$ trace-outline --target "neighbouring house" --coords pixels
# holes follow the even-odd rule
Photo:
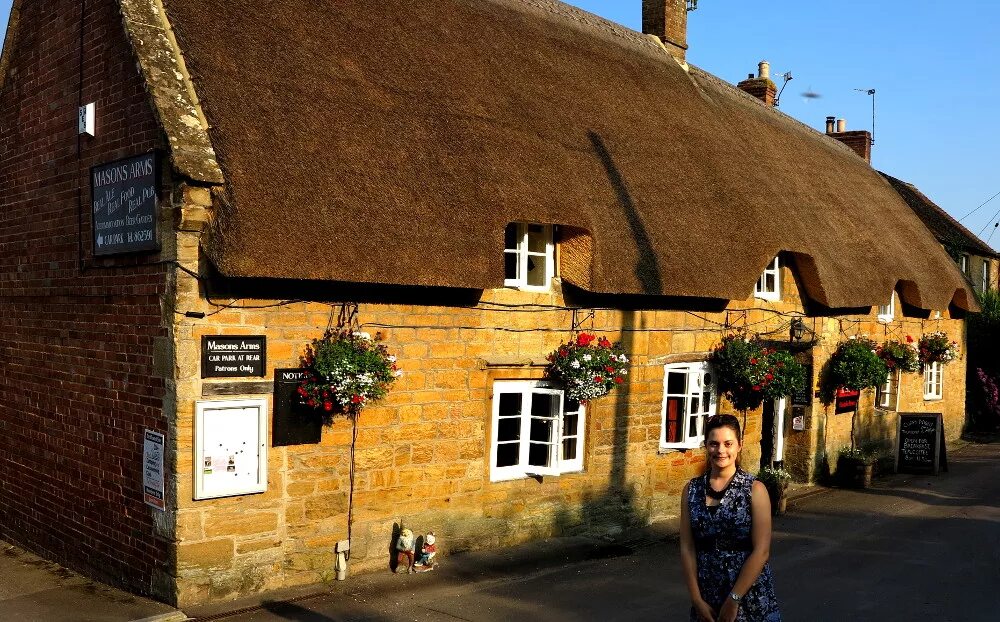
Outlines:
[[[998,289],[998,265],[1000,254],[935,203],[911,183],[903,181],[885,173],[880,173],[892,186],[925,224],[959,266],[961,271],[971,283],[976,292],[990,291]]]
[[[964,315],[977,307],[971,287],[932,235],[888,182],[849,149],[686,62],[686,1],[644,1],[644,35],[553,0],[471,0],[354,2],[149,0],[15,0],[0,66],[0,319],[0,535],[92,576],[181,605],[330,579],[348,539],[351,572],[387,568],[392,538],[400,527],[437,534],[441,554],[573,533],[608,533],[678,515],[680,488],[703,469],[702,428],[706,415],[735,409],[717,394],[707,358],[722,337],[743,330],[793,354],[810,367],[810,389],[745,414],[744,462],[749,470],[779,461],[805,482],[827,474],[852,433],[852,419],[815,396],[817,378],[838,343],[857,335],[880,340],[943,331],[964,348]],[[385,399],[323,429],[289,405],[304,348],[331,325],[380,333],[404,372]],[[858,400],[857,438],[889,443],[900,411],[943,412],[947,440],[958,438],[964,417],[964,358],[892,379],[888,387]],[[544,376],[547,355],[583,330],[620,341],[632,364],[626,381],[605,397],[580,405]]]

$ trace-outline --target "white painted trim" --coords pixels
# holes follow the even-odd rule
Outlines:
[[[937,401],[943,399],[943,364],[939,362],[935,362],[925,366],[923,375],[924,379],[923,383],[924,401]]]
[[[774,434],[775,436],[773,444],[774,448],[773,461],[778,462],[783,461],[784,457],[784,434],[785,412],[787,401],[785,397],[775,400],[774,405],[774,410],[775,414],[774,421]]]
[[[552,288],[552,282],[555,276],[555,254],[554,229],[552,225],[543,225],[539,223],[516,222],[511,224],[516,224],[518,240],[516,250],[507,249],[505,244],[504,254],[515,254],[518,259],[518,278],[509,279],[505,277],[504,286],[524,291],[535,292],[550,292]],[[545,273],[544,277],[545,285],[529,285],[527,281],[528,263],[529,257],[543,258]],[[528,225],[535,225],[543,227],[543,235],[546,240],[545,253],[532,252],[528,251]]]
[[[660,449],[692,449],[700,447],[703,441],[704,431],[704,420],[715,413],[717,406],[717,396],[713,383],[709,389],[709,403],[701,407],[701,417],[697,420],[696,434],[693,438],[688,435],[688,428],[690,413],[684,412],[681,420],[683,441],[671,443],[666,441],[666,424],[668,397],[675,394],[668,394],[668,381],[670,372],[685,371],[687,376],[687,384],[685,396],[688,400],[697,395],[699,399],[703,397],[704,389],[704,377],[712,372],[708,362],[688,362],[690,363],[669,364],[663,365],[663,393],[661,401],[661,420],[659,444]],[[699,382],[698,391],[693,391],[690,384],[693,375]]]
[[[895,303],[895,291],[890,296],[889,304],[885,305],[879,306],[877,320],[882,323],[890,323],[894,321],[896,308]]]
[[[771,301],[781,301],[781,274],[779,258],[776,255],[764,270],[759,278],[754,291],[754,297],[759,299]],[[764,289],[765,279],[768,274],[774,275],[774,291]]]

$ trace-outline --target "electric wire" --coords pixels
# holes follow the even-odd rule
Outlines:
[[[958,219],[958,223],[959,222],[970,216],[984,206],[992,201],[999,196],[1000,196],[1000,192],[998,192],[992,196],[988,199],[965,215]]]

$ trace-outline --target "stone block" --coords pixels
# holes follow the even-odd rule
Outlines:
[[[220,539],[179,544],[177,556],[178,568],[225,568],[230,566],[233,560],[235,548],[233,538]]]

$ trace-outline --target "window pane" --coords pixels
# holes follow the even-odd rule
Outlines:
[[[688,418],[688,431],[687,433],[688,439],[697,439],[698,435],[698,431],[697,427],[699,416],[695,415]]]
[[[545,234],[545,227],[541,225],[528,225],[528,252],[545,253],[547,249],[547,237]]]
[[[563,407],[564,413],[578,413],[580,409],[580,404],[578,401],[569,399],[568,398],[564,400],[564,405]]]
[[[505,249],[515,250],[518,246],[519,241],[518,231],[518,227],[516,223],[507,224],[505,231]]]
[[[520,439],[521,429],[521,417],[513,417],[511,418],[503,418],[499,419],[498,423],[497,442],[512,441],[516,441]]]
[[[562,456],[562,460],[568,461],[577,459],[577,454],[578,440],[574,438],[563,439],[562,448],[563,449]]]
[[[776,291],[775,280],[775,275],[772,273],[765,273],[765,293],[772,293]]]
[[[665,429],[665,442],[670,443],[676,443],[681,442],[682,425],[681,420],[681,415],[683,407],[683,398],[673,397],[668,397],[666,406]]]
[[[545,443],[549,443],[554,441],[554,427],[555,421],[551,419],[541,419],[531,418],[530,440]]]
[[[690,398],[689,409],[690,407],[689,413],[692,414],[701,412],[700,407],[700,400],[698,396],[694,396]]]
[[[702,394],[702,412],[706,413],[709,411],[711,400],[710,392],[707,391]]]
[[[760,276],[756,285],[755,288],[756,293],[763,293],[765,286],[765,277],[766,273]]]
[[[544,393],[533,393],[531,396],[531,417],[552,417],[554,410],[554,400],[556,396]]]
[[[498,398],[499,400],[499,417],[519,416],[521,414],[522,394],[518,393],[501,393]]]
[[[519,278],[519,261],[520,257],[515,253],[509,253],[505,253],[505,279],[514,280]]]
[[[535,443],[531,443],[529,447],[529,453],[528,464],[532,466],[547,467],[551,466],[551,460],[552,454],[550,445]]]
[[[668,371],[667,388],[667,393],[671,395],[686,394],[686,384],[687,376],[686,372]]]
[[[519,443],[509,443],[507,444],[501,444],[497,446],[497,467],[513,466],[519,464]]]
[[[535,286],[543,286],[547,285],[546,278],[546,273],[545,260],[543,257],[529,256],[527,259],[528,266],[527,271],[527,276],[526,280],[528,285]]]
[[[564,414],[563,419],[563,436],[576,436],[578,432],[579,415],[575,414]]]

